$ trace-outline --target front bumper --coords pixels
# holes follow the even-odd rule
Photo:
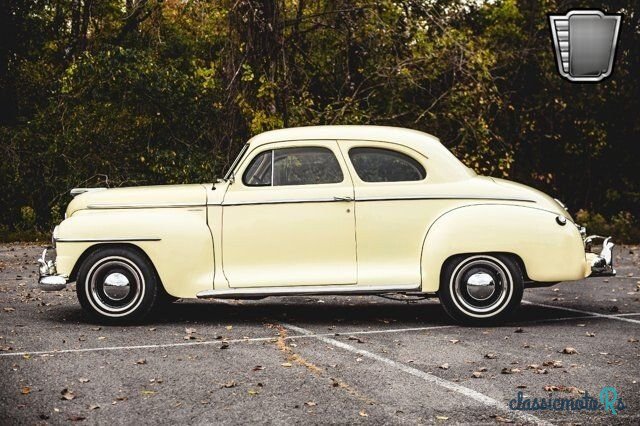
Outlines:
[[[62,275],[57,274],[55,262],[54,260],[47,260],[47,249],[44,250],[41,256],[38,260],[39,266],[39,288],[46,291],[56,291],[64,289],[68,282],[68,278]]]
[[[616,276],[616,271],[613,267],[613,248],[615,244],[611,241],[612,237],[604,237],[596,235],[592,235],[584,239],[587,261],[590,265],[591,269],[591,273],[589,277]],[[594,241],[602,240],[602,247],[599,254],[590,252]]]

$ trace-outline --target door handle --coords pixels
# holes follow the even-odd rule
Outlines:
[[[347,196],[334,196],[334,201],[339,201],[350,202],[354,200],[353,197]]]

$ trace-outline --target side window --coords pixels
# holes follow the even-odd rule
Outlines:
[[[258,155],[252,160],[245,173],[243,179],[244,184],[248,186],[281,186],[338,183],[343,181],[343,173],[335,156],[331,150],[321,147],[300,147],[296,148],[286,148],[266,151]]]
[[[349,156],[356,172],[361,180],[365,182],[386,182],[417,181],[425,179],[426,172],[423,166],[416,160],[406,155],[399,152],[381,148],[363,147],[357,147],[349,150]]]
[[[248,186],[270,186],[272,183],[272,151],[270,150],[259,154],[252,160],[243,177],[243,183]]]

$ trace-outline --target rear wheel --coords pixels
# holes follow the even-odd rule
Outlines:
[[[473,325],[479,325],[493,323],[502,320],[512,313],[520,304],[523,293],[523,273],[518,263],[508,255],[480,254],[467,256],[458,256],[448,261],[443,267],[439,292],[439,297],[446,312],[456,321]]]
[[[119,247],[106,247],[98,250],[90,254],[79,268],[76,286],[77,295],[81,305],[86,312],[95,319],[107,323],[118,323],[138,321],[147,316],[153,309],[157,303],[160,295],[160,286],[153,267],[149,260],[137,250]]]

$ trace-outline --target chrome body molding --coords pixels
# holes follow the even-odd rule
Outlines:
[[[71,189],[70,194],[71,195],[75,197],[75,196],[88,192],[92,192],[106,190],[109,188],[86,188],[78,187],[80,188],[75,188]]]
[[[97,204],[91,204],[87,205],[87,209],[93,209],[91,210],[102,209],[130,209],[165,208],[172,208],[195,207],[202,207],[206,204],[182,203],[112,203],[99,203]]]
[[[412,196],[390,197],[356,197],[356,198],[336,196],[332,198],[298,199],[292,199],[268,201],[251,201],[231,203],[222,203],[222,206],[256,205],[277,204],[312,203],[337,202],[353,201],[358,202],[376,202],[416,200],[470,200],[493,201],[500,201],[521,202],[536,203],[536,200],[503,197],[467,196]]]
[[[384,286],[360,286],[353,284],[351,285],[304,286],[280,287],[266,287],[240,288],[220,290],[208,290],[197,293],[197,298],[239,299],[246,298],[276,296],[297,295],[325,295],[364,294],[382,294],[387,293],[420,292],[420,284]]]
[[[48,291],[56,291],[64,289],[68,282],[67,276],[57,275],[55,261],[47,259],[47,249],[44,249],[41,256],[38,260],[39,266],[39,274],[38,287],[43,290]]]
[[[55,240],[58,243],[75,243],[98,242],[104,242],[108,243],[113,242],[135,242],[150,241],[152,242],[159,241],[162,239],[153,237],[145,238],[134,238],[118,237],[113,238],[99,238],[77,239],[71,239],[59,238]]]

